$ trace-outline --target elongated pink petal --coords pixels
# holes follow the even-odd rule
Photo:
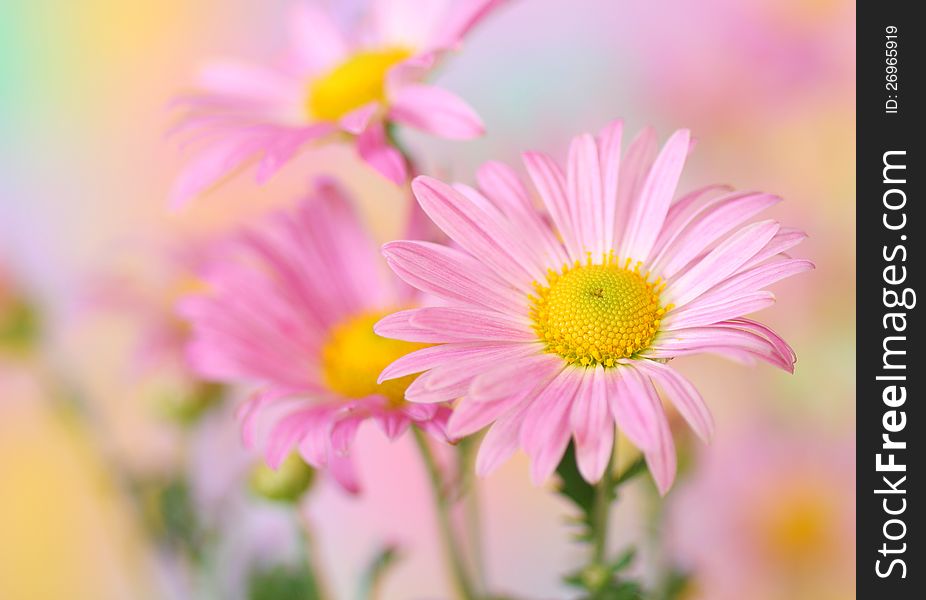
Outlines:
[[[327,462],[328,471],[339,485],[347,492],[351,494],[360,494],[361,488],[356,471],[350,458],[346,456],[332,455]]]
[[[562,265],[566,263],[567,259],[561,243],[556,238],[547,224],[543,222],[516,173],[508,166],[497,162],[491,161],[481,166],[477,172],[477,180],[480,188],[505,214],[519,230],[523,230],[528,241],[538,246],[536,251],[539,256],[547,259],[546,264]]]
[[[305,2],[297,2],[292,5],[289,21],[289,43],[295,54],[295,58],[304,72],[315,73],[332,68],[348,56],[349,48],[340,28],[323,8],[315,3]]]
[[[665,257],[663,261],[657,260],[653,262],[653,268],[665,278],[670,278],[698,256],[714,242],[765,209],[778,203],[782,199],[770,194],[755,193],[733,195],[711,204],[693,218],[692,223],[671,243],[664,250]]]
[[[545,273],[528,270],[534,263],[522,242],[513,236],[506,224],[493,219],[462,194],[448,185],[433,179],[421,176],[413,181],[412,188],[421,206],[428,215],[447,235],[481,262],[512,283],[515,287],[524,291],[530,291],[530,283],[543,277]]]
[[[621,243],[620,256],[644,261],[648,256],[662,227],[674,194],[689,150],[690,134],[688,130],[678,130],[668,141],[654,163],[646,179],[639,196],[635,198],[629,212],[625,236]]]
[[[664,331],[704,326],[753,313],[775,304],[775,296],[771,292],[765,291],[743,293],[744,295],[725,297],[715,302],[703,305],[700,298],[696,303],[691,303],[672,313],[664,319],[660,329]]]
[[[648,264],[654,264],[658,261],[665,246],[675,240],[685,229],[706,203],[716,201],[718,196],[730,194],[734,191],[732,187],[725,185],[709,185],[697,189],[683,196],[671,205],[665,219],[663,227],[653,247]]]
[[[495,10],[506,2],[506,0],[464,0],[460,2],[452,2],[449,14],[444,17],[444,21],[437,29],[435,34],[428,43],[428,47],[439,49],[457,47],[469,31]]]
[[[696,298],[716,284],[733,274],[769,242],[780,227],[775,221],[764,221],[744,227],[719,245],[671,284],[664,295],[665,302],[674,304],[679,307]]]
[[[510,343],[463,342],[441,344],[417,350],[398,359],[387,367],[379,376],[379,383],[411,374],[418,373],[440,366],[452,364],[456,361],[488,353],[496,353],[503,354],[509,349]]]
[[[652,401],[653,392],[651,383],[632,368],[621,367],[606,374],[607,395],[612,415],[618,427],[633,444],[642,450],[655,449],[658,445],[658,420],[664,417],[661,406]]]
[[[714,429],[714,422],[710,411],[697,389],[684,377],[673,368],[655,361],[642,360],[635,363],[635,367],[647,375],[661,387],[666,395],[693,430],[703,441],[707,442],[711,439]]]
[[[753,257],[742,266],[741,270],[750,269],[781,253],[783,253],[798,244],[806,238],[807,234],[797,229],[781,227],[769,243]]]
[[[655,482],[660,495],[664,496],[670,489],[675,479],[677,468],[677,459],[674,442],[668,422],[663,414],[658,424],[657,447],[643,452],[650,472]]]
[[[261,106],[273,105],[288,94],[292,86],[292,80],[279,71],[252,64],[230,60],[221,60],[208,63],[200,70],[197,79],[197,87],[211,95],[220,96],[240,102],[256,103]]]
[[[595,368],[587,370],[575,398],[570,415],[570,426],[574,433],[576,448],[576,459],[579,470],[585,480],[593,484],[599,481],[608,465],[612,454],[615,425],[610,413],[607,392],[606,376],[603,369],[600,365]]]
[[[511,410],[496,421],[489,430],[481,443],[476,462],[476,473],[480,476],[486,476],[512,455],[517,450],[520,436],[520,431],[524,420],[524,416],[531,403],[531,399],[526,399],[519,405]]]
[[[397,185],[403,185],[407,178],[407,167],[402,154],[388,143],[382,123],[373,122],[368,125],[366,130],[357,137],[356,142],[357,151],[364,161],[386,178]]]
[[[256,134],[246,131],[234,136],[228,137],[204,150],[185,166],[173,184],[169,197],[169,202],[172,209],[177,210],[183,207],[192,199],[205,193],[225,178],[233,174],[247,164],[255,161],[271,142],[265,134]]]
[[[342,117],[338,122],[341,128],[349,133],[356,135],[362,134],[370,125],[374,117],[381,108],[380,102],[375,101],[364,105],[350,112]]]
[[[432,332],[412,322],[412,317],[419,309],[410,309],[389,314],[374,325],[374,332],[383,337],[406,341],[432,343],[450,342],[443,333]]]
[[[536,344],[511,344],[496,351],[484,353],[480,355],[463,358],[452,364],[435,368],[419,376],[407,388],[406,397],[409,401],[431,403],[449,401],[466,394],[474,377],[479,373],[487,371],[496,365],[517,360],[536,354],[538,350]]]
[[[538,486],[553,473],[564,452],[570,436],[569,421],[569,414],[573,400],[582,381],[582,372],[575,368],[566,368],[544,388],[538,392],[537,397],[533,400],[522,425],[520,434],[522,447],[531,458],[531,479]]]
[[[425,307],[417,310],[411,317],[412,323],[414,325],[445,336],[445,341],[452,342],[477,341],[494,341],[533,342],[537,340],[536,333],[531,329],[530,322],[526,315],[520,317],[506,315],[498,312],[474,308],[438,307]]]
[[[474,378],[468,391],[468,397],[475,402],[493,402],[512,395],[523,395],[534,386],[543,386],[563,369],[563,360],[558,356],[544,352],[542,344],[536,344],[535,352],[517,360],[506,361]]]
[[[702,304],[713,304],[723,299],[762,289],[780,280],[815,268],[814,262],[802,259],[783,259],[777,260],[773,259],[761,265],[740,272],[712,288],[686,307],[700,306]]]
[[[256,180],[258,184],[264,184],[284,166],[293,159],[298,152],[308,143],[332,133],[333,127],[325,122],[306,127],[284,132],[270,145],[266,149],[263,156],[258,165],[256,173]]]
[[[598,152],[602,174],[602,197],[603,207],[602,211],[603,239],[603,251],[615,248],[615,231],[617,214],[618,192],[620,178],[623,120],[616,120],[606,126],[600,133],[598,137]]]
[[[458,250],[429,242],[402,241],[387,243],[382,249],[387,262],[396,274],[409,284],[427,293],[450,300],[466,303],[473,302],[486,308],[519,314],[526,314],[526,296],[500,281],[472,257]]]
[[[477,113],[458,96],[442,88],[424,84],[408,84],[400,88],[390,99],[390,118],[395,121],[447,139],[470,139],[481,136],[484,132],[484,126]]]
[[[646,127],[638,133],[630,144],[620,166],[617,195],[614,238],[618,245],[618,251],[624,250],[623,241],[627,238],[630,219],[631,210],[635,204],[635,200],[639,197],[644,183],[658,152],[658,144],[654,128]]]
[[[585,258],[581,253],[570,211],[566,193],[566,178],[562,171],[552,158],[544,154],[535,152],[526,152],[522,156],[525,167],[559,234],[563,240],[570,260],[577,260]]]
[[[596,258],[604,252],[602,181],[597,145],[591,135],[585,134],[575,138],[570,145],[567,166],[567,195],[572,223],[575,227],[580,253],[591,252]]]
[[[475,402],[468,398],[463,399],[453,410],[448,423],[448,434],[451,439],[460,439],[481,430],[523,400],[523,396],[515,395],[490,402]]]

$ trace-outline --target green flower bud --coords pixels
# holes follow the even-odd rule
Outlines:
[[[271,468],[262,462],[255,467],[250,476],[250,486],[253,492],[262,497],[275,501],[296,503],[309,488],[314,480],[315,471],[312,467],[305,463],[298,453],[293,453],[275,470]]]

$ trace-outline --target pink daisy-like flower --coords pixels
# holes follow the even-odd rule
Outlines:
[[[747,363],[760,359],[791,372],[796,358],[791,348],[769,328],[742,316],[772,305],[775,297],[763,288],[775,281],[813,267],[809,261],[790,258],[782,253],[806,237],[773,221],[744,223],[779,199],[764,193],[738,193],[717,185],[672,200],[690,146],[689,131],[677,131],[658,154],[654,132],[645,129],[621,156],[622,122],[610,123],[597,137],[585,134],[572,141],[565,173],[549,156],[532,152],[523,155],[526,169],[549,216],[539,214],[515,172],[500,163],[488,163],[477,173],[480,191],[419,176],[412,187],[422,208],[459,248],[414,241],[389,242],[383,249],[388,263],[401,278],[424,292],[446,299],[447,306],[415,308],[391,314],[376,325],[376,332],[390,338],[437,345],[411,353],[389,366],[380,377],[385,381],[423,372],[406,390],[407,400],[423,403],[460,399],[447,426],[451,439],[466,436],[492,423],[480,449],[476,469],[483,475],[521,446],[532,459],[532,478],[539,483],[553,473],[572,435],[581,474],[592,483],[600,479],[610,460],[616,424],[644,454],[660,491],[666,493],[674,478],[676,467],[674,444],[657,391],[657,385],[701,438],[709,439],[713,425],[709,410],[692,384],[668,364],[671,359],[695,353],[715,353]]]
[[[443,440],[449,408],[443,404],[422,405],[405,402],[403,392],[414,376],[378,383],[377,376],[387,364],[422,345],[378,337],[372,327],[384,314],[415,304],[414,292],[390,274],[344,195],[329,182],[320,182],[312,194],[295,211],[276,214],[262,228],[244,231],[230,239],[220,253],[224,257],[205,268],[203,278],[210,291],[181,301],[179,311],[191,323],[192,337],[187,349],[188,361],[197,372],[216,381],[257,383],[261,388],[240,409],[243,437],[247,446],[259,441],[269,466],[277,468],[295,448],[310,465],[329,468],[332,474],[349,492],[358,490],[357,478],[346,454],[360,424],[369,419],[378,424],[389,438],[397,438],[413,423]]]
[[[362,158],[391,181],[402,183],[407,179],[405,159],[388,141],[385,125],[394,122],[450,139],[470,139],[483,133],[481,118],[462,99],[444,89],[421,82],[448,50],[458,47],[464,35],[502,0],[469,0],[452,4],[449,0],[371,0],[368,17],[349,33],[336,24],[334,16],[313,4],[295,3],[290,20],[290,50],[279,66],[263,67],[231,63],[215,64],[204,70],[199,81],[200,93],[179,101],[184,111],[173,133],[183,135],[198,151],[177,179],[171,194],[172,205],[179,205],[204,192],[237,170],[256,162],[257,182],[263,183],[311,142],[351,138]]]

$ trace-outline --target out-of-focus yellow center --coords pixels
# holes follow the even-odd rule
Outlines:
[[[766,549],[772,557],[787,564],[812,562],[824,556],[832,550],[833,536],[832,502],[822,493],[812,490],[797,490],[783,493],[768,508],[766,513],[760,521],[760,528]]]
[[[659,295],[664,286],[659,279],[650,282],[648,273],[640,273],[640,262],[632,267],[628,258],[622,265],[612,254],[604,255],[601,264],[593,264],[590,255],[586,264],[564,265],[560,272],[548,271],[546,285],[534,282],[535,294],[530,296],[532,317],[535,330],[549,352],[562,356],[567,362],[587,366],[613,367],[618,359],[629,357],[646,348],[652,340],[667,309],[660,306]]]
[[[377,378],[384,368],[399,358],[426,345],[380,337],[373,330],[373,325],[388,313],[366,313],[348,319],[333,327],[322,350],[321,362],[324,382],[331,390],[347,398],[361,398],[377,394],[385,396],[393,407],[404,403],[404,392],[417,375],[411,375],[377,384]]]
[[[322,120],[337,120],[353,110],[376,100],[385,101],[385,77],[391,67],[411,56],[411,51],[401,48],[383,50],[358,52],[336,67],[310,84],[306,107],[311,118]]]

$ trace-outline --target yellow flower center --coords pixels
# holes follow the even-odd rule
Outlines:
[[[592,264],[591,256],[584,265],[577,261],[572,265],[564,265],[560,272],[548,271],[546,285],[534,282],[536,294],[530,296],[533,327],[549,352],[560,355],[569,363],[591,366],[613,367],[618,359],[630,357],[648,346],[657,332],[662,317],[670,307],[660,307],[659,294],[665,286],[659,280],[649,281],[649,273],[640,273],[640,263],[631,268],[629,258],[621,265],[611,253],[604,256],[601,264]]]
[[[411,375],[377,384],[377,378],[384,368],[399,358],[426,345],[380,337],[373,330],[373,325],[389,312],[377,313],[365,313],[352,317],[333,327],[321,353],[321,360],[323,379],[328,388],[346,398],[361,398],[377,394],[385,396],[393,407],[403,404],[405,391],[417,375]]]
[[[787,564],[807,563],[816,561],[825,556],[834,543],[832,510],[834,502],[823,492],[811,488],[777,492],[775,502],[766,507],[759,519],[759,526],[766,549],[772,557]]]
[[[337,120],[352,111],[376,100],[385,101],[385,77],[390,68],[411,56],[411,51],[400,48],[358,52],[324,75],[311,83],[305,109],[311,117],[321,120]]]

